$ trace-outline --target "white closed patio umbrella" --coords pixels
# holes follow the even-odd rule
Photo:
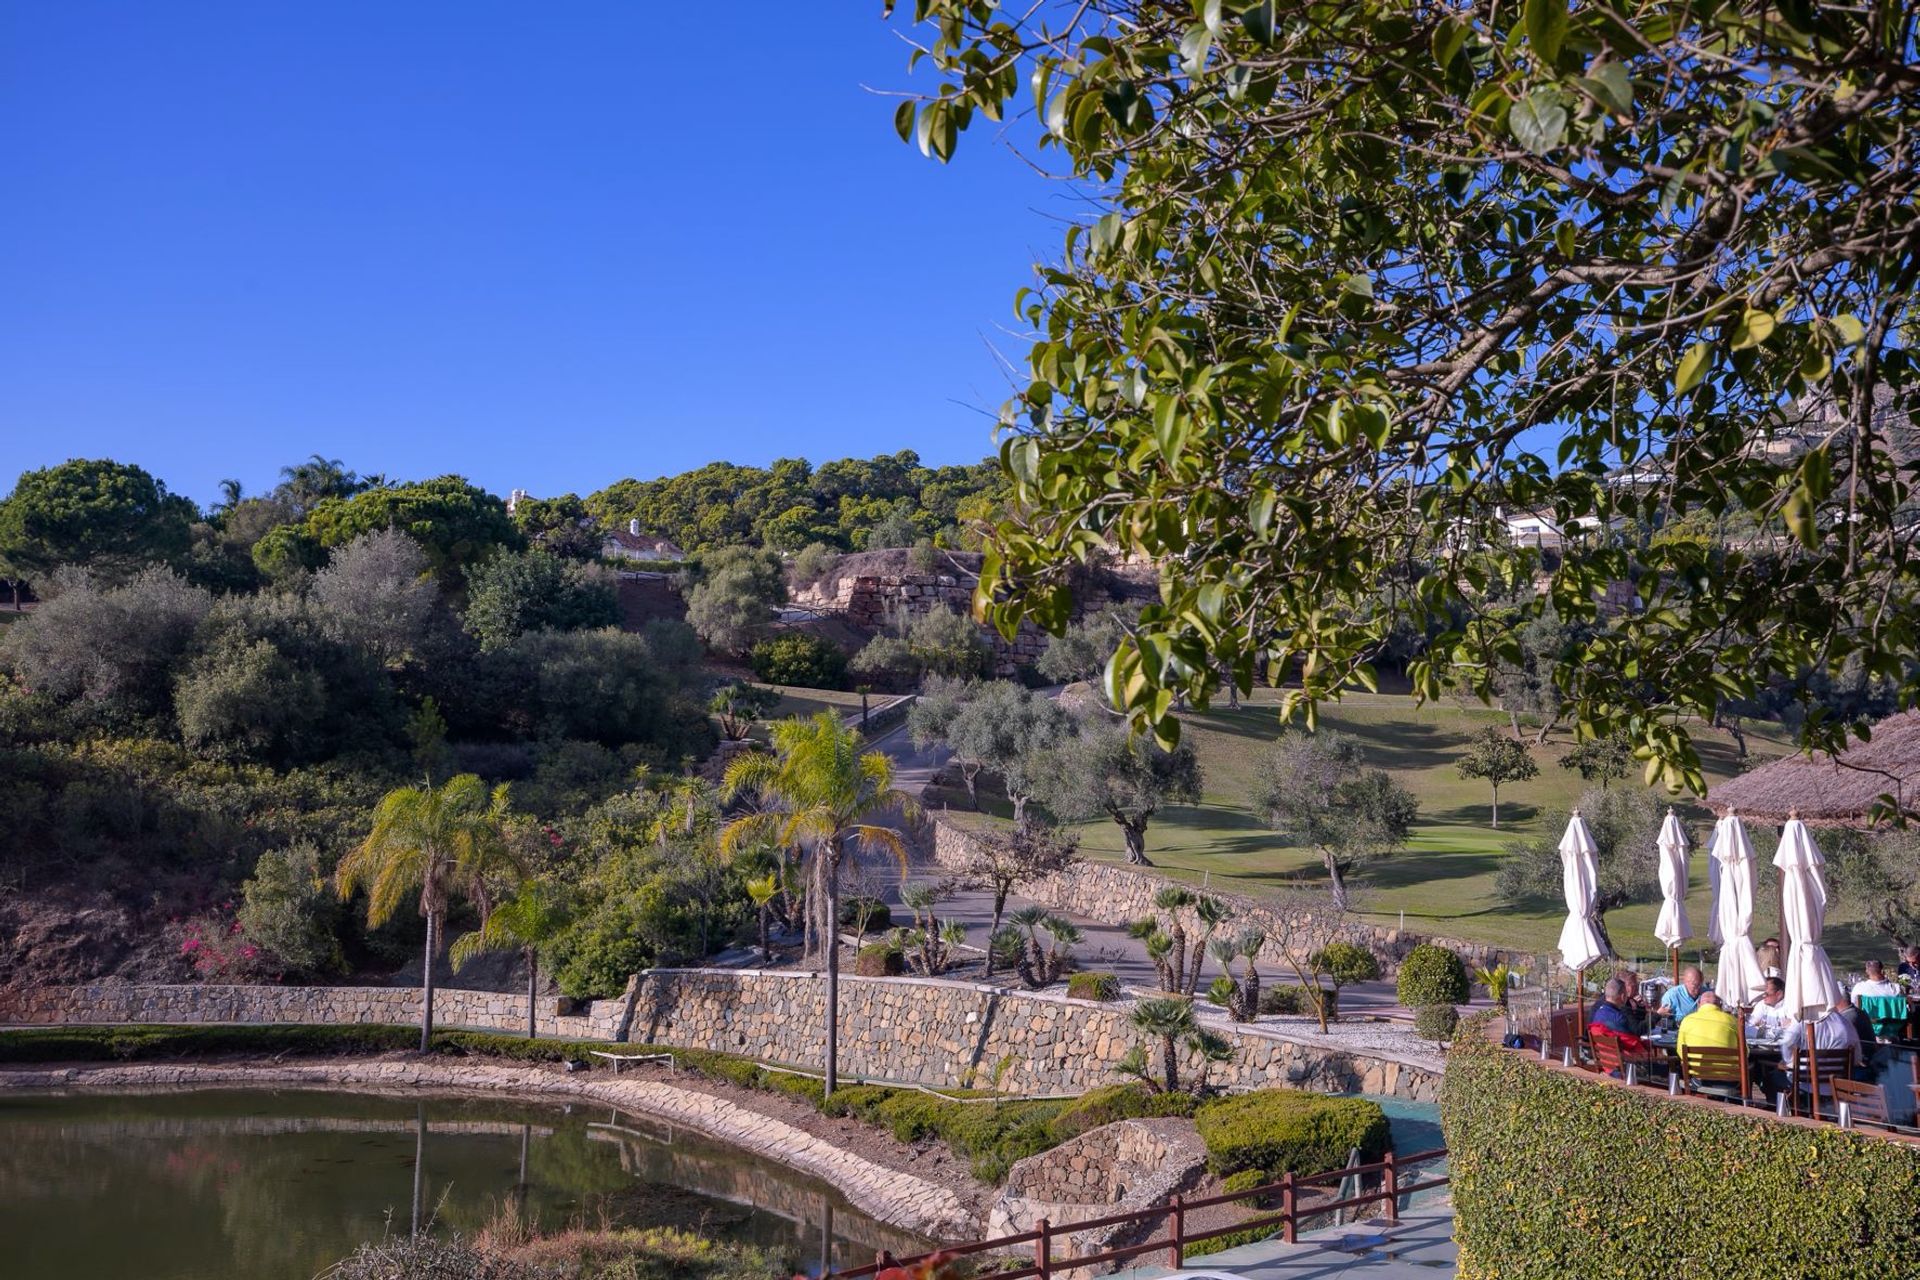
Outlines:
[[[1817,1112],[1819,1089],[1817,1061],[1811,1056],[1815,1045],[1812,1023],[1830,1010],[1842,994],[1821,941],[1827,895],[1823,871],[1824,859],[1805,824],[1793,815],[1784,826],[1773,863],[1781,872],[1781,907],[1783,930],[1791,943],[1784,964],[1785,1006],[1804,1026],[1808,1062],[1812,1064],[1810,1107]]]
[[[1655,936],[1668,948],[1676,984],[1678,980],[1678,948],[1693,936],[1685,902],[1688,887],[1688,860],[1690,843],[1683,825],[1670,807],[1666,815],[1656,841],[1659,863],[1659,877],[1662,895],[1662,906],[1655,925]]]
[[[1827,890],[1824,881],[1824,859],[1804,822],[1793,816],[1784,826],[1773,864],[1782,872],[1782,923],[1790,944],[1784,967],[1785,1003],[1796,1019],[1809,1022],[1831,1010],[1842,992],[1822,943]]]
[[[1574,974],[1579,1019],[1584,1023],[1584,996],[1578,976],[1594,962],[1608,956],[1608,948],[1592,917],[1597,883],[1597,848],[1587,825],[1577,810],[1571,816],[1559,845],[1563,875],[1563,890],[1568,912],[1558,943],[1564,966]],[[1584,1027],[1575,1026],[1576,1043]]]
[[[1722,1000],[1741,1005],[1750,1005],[1763,988],[1763,974],[1750,934],[1756,893],[1757,866],[1755,852],[1740,820],[1730,810],[1716,825],[1710,856],[1717,872],[1712,938],[1721,948],[1715,986]]]

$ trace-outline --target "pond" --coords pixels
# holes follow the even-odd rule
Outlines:
[[[364,1241],[416,1229],[466,1231],[510,1213],[549,1229],[570,1225],[678,1225],[731,1240],[776,1247],[817,1273],[824,1247],[838,1266],[870,1262],[879,1247],[909,1253],[927,1246],[860,1213],[824,1183],[649,1118],[588,1105],[564,1107],[443,1096],[401,1097],[292,1090],[182,1091],[130,1094],[0,1094],[0,1274],[80,1280],[198,1280],[212,1276],[308,1280]]]

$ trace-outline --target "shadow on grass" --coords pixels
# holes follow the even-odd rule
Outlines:
[[[1488,825],[1491,809],[1488,803],[1481,802],[1459,805],[1443,810],[1422,811],[1420,817],[1431,823],[1478,827],[1483,829],[1489,838],[1503,842],[1520,837],[1520,833],[1508,829],[1532,823],[1541,816],[1543,809],[1539,805],[1503,798],[1500,805],[1501,826],[1496,830]]]

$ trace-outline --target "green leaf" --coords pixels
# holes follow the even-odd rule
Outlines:
[[[1253,40],[1264,48],[1271,48],[1275,41],[1277,22],[1274,0],[1258,0],[1240,14],[1243,26]]]
[[[1557,59],[1568,33],[1569,17],[1565,0],[1527,0],[1524,13],[1524,23],[1528,40],[1542,61],[1551,64]]]
[[[913,141],[916,108],[911,100],[901,101],[896,109],[894,117],[894,124],[897,132],[904,143]]]
[[[1550,86],[1542,86],[1535,89],[1528,97],[1513,105],[1509,113],[1509,127],[1516,141],[1535,155],[1544,155],[1560,145],[1564,138],[1568,119],[1567,111],[1560,101],[1558,92]]]
[[[1593,91],[1595,96],[1615,113],[1621,115],[1631,115],[1633,110],[1633,88],[1624,63],[1608,62],[1592,69],[1582,82]]]
[[[1815,500],[1806,487],[1802,485],[1795,487],[1789,495],[1782,511],[1783,519],[1789,534],[1810,551],[1818,548],[1818,531],[1814,516]]]
[[[1556,245],[1563,256],[1571,258],[1577,246],[1577,229],[1572,222],[1563,220],[1555,228]]]
[[[1857,318],[1849,313],[1831,318],[1830,323],[1842,344],[1854,344],[1862,341],[1865,333],[1863,323]]]
[[[1198,76],[1205,68],[1208,53],[1213,42],[1212,32],[1202,24],[1189,29],[1183,37],[1179,46],[1182,69],[1189,77]]]
[[[1770,312],[1749,308],[1734,327],[1731,340],[1732,349],[1737,351],[1756,346],[1764,342],[1775,331],[1776,319]]]
[[[1690,347],[1680,360],[1674,378],[1676,394],[1684,394],[1700,384],[1710,367],[1712,351],[1710,343],[1700,342]]]
[[[1431,42],[1432,52],[1436,64],[1443,72],[1449,67],[1461,51],[1471,30],[1470,23],[1460,18],[1446,18],[1435,26]]]

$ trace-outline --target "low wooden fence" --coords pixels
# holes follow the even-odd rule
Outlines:
[[[1307,1219],[1374,1204],[1384,1204],[1389,1221],[1398,1220],[1401,1197],[1449,1184],[1445,1175],[1405,1182],[1401,1175],[1413,1166],[1445,1158],[1446,1150],[1438,1148],[1401,1157],[1390,1152],[1381,1161],[1310,1175],[1285,1174],[1279,1181],[1249,1190],[1196,1199],[1173,1196],[1166,1204],[1089,1220],[1054,1225],[1043,1218],[1028,1232],[946,1248],[901,1260],[883,1255],[870,1265],[832,1272],[821,1280],[860,1280],[895,1267],[910,1268],[932,1259],[946,1259],[1032,1247],[1033,1262],[1025,1267],[992,1270],[992,1280],[1050,1280],[1053,1275],[1163,1252],[1170,1268],[1183,1268],[1188,1247],[1223,1237],[1278,1228],[1287,1243],[1296,1243],[1301,1223]],[[1089,1231],[1156,1220],[1165,1219],[1166,1231],[1157,1239],[1082,1255],[1055,1256],[1055,1241]],[[1187,1229],[1187,1214],[1216,1206],[1278,1198],[1279,1209],[1201,1232]],[[1299,1203],[1302,1190],[1378,1174],[1378,1189],[1338,1199]]]

